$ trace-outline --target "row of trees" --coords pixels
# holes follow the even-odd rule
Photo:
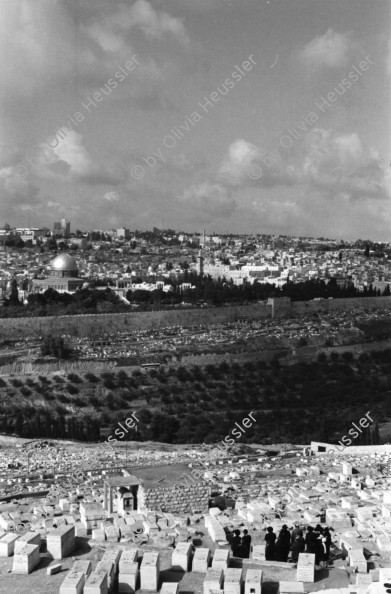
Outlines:
[[[277,361],[267,364],[251,363],[187,368],[183,367],[154,370],[147,374],[136,371],[130,376],[124,372],[104,372],[99,376],[89,373],[82,376],[71,372],[66,379],[56,375],[50,380],[44,377],[39,378],[40,384],[30,378],[26,379],[24,387],[16,377],[11,381],[12,387],[6,384],[8,397],[2,404],[3,431],[31,437],[57,436],[90,441],[104,426],[110,436],[118,426],[119,414],[123,419],[136,409],[139,422],[137,432],[128,433],[127,439],[166,441],[172,443],[194,443],[219,441],[231,433],[233,427],[252,411],[257,421],[240,437],[241,442],[263,443],[278,442],[307,443],[311,440],[338,442],[351,428],[352,419],[358,421],[365,411],[371,411],[371,418],[385,420],[391,416],[389,397],[391,390],[391,359],[389,350],[363,354],[357,360],[348,352],[339,359],[324,359],[311,363],[279,367]],[[376,422],[354,442],[370,444],[379,443],[379,428]],[[23,403],[15,395],[18,391],[26,396]],[[81,410],[76,417],[75,409]]]

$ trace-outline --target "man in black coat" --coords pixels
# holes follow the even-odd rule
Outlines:
[[[243,536],[241,540],[241,544],[243,548],[244,552],[244,558],[248,558],[250,557],[251,543],[251,537],[248,533],[248,529],[244,529],[243,532]]]

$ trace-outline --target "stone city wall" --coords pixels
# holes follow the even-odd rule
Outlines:
[[[271,308],[264,303],[257,303],[244,306],[238,306],[215,308],[168,310],[144,312],[134,312],[115,314],[106,314],[71,316],[47,317],[7,318],[0,319],[0,339],[20,339],[28,336],[67,335],[82,337],[97,337],[106,332],[144,330],[172,326],[181,326],[204,325],[231,322],[250,319],[271,319]]]
[[[275,318],[281,318],[302,317],[317,312],[329,312],[341,310],[347,310],[357,308],[379,308],[383,309],[391,308],[391,297],[359,297],[357,298],[346,298],[326,299],[307,301],[290,302],[285,298],[281,299],[277,298],[270,300]]]
[[[360,307],[371,308],[391,308],[391,297],[364,297],[360,298],[335,299],[303,302],[291,302],[286,298],[269,299],[270,306],[263,302],[246,305],[176,310],[165,310],[149,312],[134,312],[115,314],[107,314],[49,317],[0,318],[0,339],[21,339],[28,336],[63,335],[69,335],[79,337],[98,337],[103,333],[128,330],[143,330],[173,326],[181,326],[204,325],[233,322],[244,320],[271,319],[273,309],[275,318],[282,318],[299,317],[316,312],[352,309]]]

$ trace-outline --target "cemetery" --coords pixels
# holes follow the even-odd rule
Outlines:
[[[55,480],[41,479],[40,490],[0,500],[0,592],[43,594],[74,594],[154,592],[207,594],[217,592],[231,594],[301,594],[323,590],[341,594],[383,592],[383,585],[391,580],[391,474],[379,471],[379,466],[388,469],[391,458],[391,446],[348,447],[327,453],[319,442],[304,448],[281,448],[273,457],[258,449],[257,455],[207,460],[204,451],[202,460],[194,447],[174,456],[165,455],[167,465],[89,471],[82,482],[65,490],[58,487]],[[305,544],[295,559],[292,545],[284,558],[278,552],[279,537],[273,554],[264,536],[270,526],[280,537],[285,525],[291,538],[298,531],[303,533]],[[314,532],[321,535],[327,526],[330,530],[329,552],[326,559],[311,547],[308,526],[315,526]],[[235,545],[235,533],[248,536],[248,549]],[[199,481],[184,482],[182,477],[199,467]],[[15,469],[3,468],[0,480],[11,482]],[[7,450],[15,466],[18,452]]]

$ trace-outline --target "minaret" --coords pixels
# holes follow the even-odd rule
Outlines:
[[[199,276],[203,276],[204,270],[204,258],[202,254],[202,249],[200,249],[199,252],[197,259],[198,263],[198,272]]]

